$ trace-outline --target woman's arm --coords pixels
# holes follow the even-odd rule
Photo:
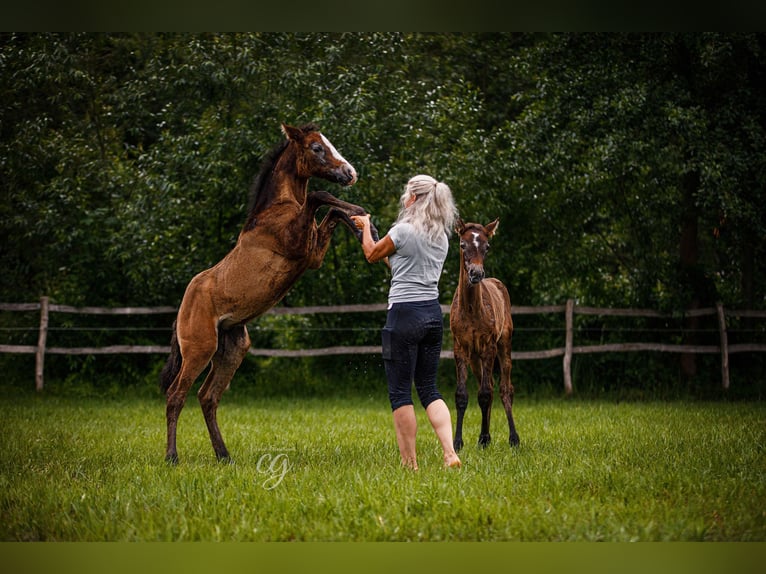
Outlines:
[[[380,261],[395,253],[396,249],[391,238],[387,235],[375,243],[371,235],[370,220],[370,215],[366,214],[363,216],[352,216],[351,218],[362,232],[362,250],[368,262],[373,263]]]

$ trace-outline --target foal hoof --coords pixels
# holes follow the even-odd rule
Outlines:
[[[463,447],[463,442],[462,438],[458,439],[453,440],[453,447],[456,452],[459,452]]]
[[[519,445],[520,444],[520,440],[518,435],[516,434],[511,434],[509,438],[509,443],[511,447],[514,447]]]
[[[488,447],[491,441],[491,436],[487,434],[488,435],[480,435],[478,442],[478,446],[481,448],[484,448]]]
[[[168,465],[175,466],[179,463],[179,459],[177,454],[172,454],[170,455],[166,455],[165,460]]]

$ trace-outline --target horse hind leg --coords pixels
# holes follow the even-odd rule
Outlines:
[[[512,362],[511,359],[511,347],[509,342],[507,345],[503,345],[499,350],[500,376],[500,388],[501,398],[506,414],[509,430],[509,442],[510,446],[517,446],[520,442],[515,426],[512,410],[514,395],[514,388],[512,384],[511,375]]]
[[[217,409],[223,394],[229,387],[232,378],[249,350],[250,340],[245,326],[240,326],[227,330],[220,330],[218,349],[213,357],[211,369],[205,381],[198,391],[198,396],[215,454],[219,461],[230,461],[230,456],[225,444],[217,420]]]
[[[194,382],[210,361],[212,351],[208,352],[203,350],[196,352],[188,351],[182,360],[180,370],[168,388],[166,394],[167,445],[166,450],[166,461],[176,464],[178,460],[176,441],[177,425],[178,419],[185,404],[187,395]]]

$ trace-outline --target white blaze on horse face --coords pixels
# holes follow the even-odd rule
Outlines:
[[[473,243],[477,250],[479,249],[479,233],[477,232],[472,232],[473,238]]]
[[[332,156],[338,161],[346,165],[351,170],[352,174],[352,178],[351,185],[357,181],[357,173],[354,167],[342,156],[328,139],[324,135],[320,133],[321,138],[325,145],[330,151]]]

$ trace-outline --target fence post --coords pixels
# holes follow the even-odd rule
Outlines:
[[[572,394],[571,366],[573,343],[573,319],[574,303],[573,299],[568,299],[566,305],[566,328],[565,351],[563,362],[564,380],[565,392],[568,396]]]
[[[40,300],[40,324],[38,342],[36,354],[36,364],[35,377],[36,389],[38,392],[43,390],[43,383],[44,361],[46,343],[48,326],[49,300],[47,296],[43,296]]]
[[[716,306],[719,326],[722,369],[722,385],[724,389],[728,389],[730,381],[729,378],[729,363],[728,340],[726,325],[726,320],[723,305],[721,302],[717,302]]]

